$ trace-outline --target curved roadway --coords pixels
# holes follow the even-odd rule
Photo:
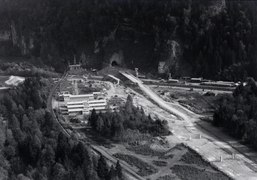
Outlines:
[[[222,155],[223,157],[227,157],[233,153],[236,153],[238,158],[240,159],[232,161],[225,160],[221,162],[217,166],[216,160],[214,160],[214,164],[220,169],[228,175],[233,178],[243,180],[249,179],[253,180],[257,179],[257,166],[255,162],[249,158],[249,156],[243,152],[238,150],[238,149],[222,139],[215,137],[212,133],[205,130],[200,131],[196,129],[194,122],[200,117],[194,113],[187,112],[182,108],[176,105],[167,103],[148,87],[144,85],[142,81],[131,74],[120,70],[120,73],[130,80],[138,85],[142,91],[152,99],[158,106],[184,120],[187,124],[184,128],[177,131],[177,135],[184,138],[183,142],[187,143],[190,147],[194,149],[207,159],[214,159],[218,158]],[[195,135],[196,132],[200,132],[205,136],[202,140],[206,139],[205,144],[205,148],[201,142],[201,138],[198,140],[190,140],[192,141],[185,140],[184,135],[190,135],[189,140],[191,135]],[[184,129],[186,129],[187,133],[183,133]],[[211,136],[208,134],[212,134]],[[237,144],[234,145],[237,146]]]

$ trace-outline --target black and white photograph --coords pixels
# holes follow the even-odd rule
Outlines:
[[[0,0],[0,180],[257,180],[257,0]]]

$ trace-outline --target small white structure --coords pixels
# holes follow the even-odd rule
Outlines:
[[[8,80],[4,82],[6,83],[4,84],[15,86],[19,85],[19,84],[24,82],[25,80],[25,78],[24,77],[14,76],[10,76]]]
[[[190,81],[194,83],[201,83],[203,79],[204,78],[200,77],[198,78],[191,78]]]
[[[69,70],[72,71],[81,70],[82,69],[80,61],[77,65],[76,58],[74,55],[74,63],[72,64],[71,65],[69,61]]]
[[[68,80],[66,81],[71,81],[73,84],[76,80],[76,82],[82,83],[86,81],[82,78],[74,77],[70,77],[66,79]]]
[[[76,70],[80,70],[81,68],[81,64],[77,64],[73,65],[69,65],[69,69],[72,71]]]
[[[168,78],[170,79],[168,81],[172,83],[178,83],[180,81],[177,79]]]
[[[160,61],[158,65],[158,73],[160,74],[164,74],[166,70],[166,62],[164,61]]]
[[[138,77],[139,73],[138,72],[138,68],[135,68],[136,77]]]

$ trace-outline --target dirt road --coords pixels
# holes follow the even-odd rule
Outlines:
[[[235,179],[245,180],[248,179],[257,179],[257,166],[255,162],[248,158],[244,153],[240,152],[235,148],[231,144],[221,140],[214,136],[209,132],[200,128],[195,125],[195,122],[199,121],[199,115],[189,111],[186,111],[184,107],[182,107],[178,104],[168,103],[163,100],[157,95],[148,87],[143,84],[142,81],[130,74],[125,72],[121,72],[123,75],[139,86],[142,91],[160,107],[183,120],[181,121],[175,120],[170,117],[167,112],[163,112],[159,111],[154,113],[159,117],[167,120],[172,131],[178,139],[197,151],[201,155],[206,159],[231,177]],[[144,107],[144,104],[142,100],[138,101],[140,106]],[[167,137],[168,141],[174,141],[174,137]],[[232,158],[233,152],[237,155],[236,159]],[[147,108],[155,108],[156,110],[156,105],[151,107],[148,106]],[[257,155],[254,151],[253,153]]]

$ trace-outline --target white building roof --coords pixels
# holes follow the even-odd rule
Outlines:
[[[89,104],[93,104],[106,103],[107,102],[106,99],[102,99],[100,100],[96,100],[82,101],[69,101],[66,103],[68,107],[68,105],[75,105],[87,103]]]
[[[81,112],[85,112],[85,110],[81,108],[77,108],[75,109],[68,109],[68,113]],[[107,108],[105,107],[96,107],[94,108],[88,108],[87,110],[89,111],[94,109],[97,110],[104,110]]]
[[[95,95],[91,94],[82,94],[80,95],[70,95],[70,98],[78,98],[91,97]]]
[[[95,107],[106,106],[107,104],[108,103],[104,103],[100,104],[91,104],[88,106],[94,108]]]
[[[82,105],[71,105],[67,106],[68,109],[77,108],[84,108],[84,107],[83,103]]]
[[[87,101],[70,101],[66,103],[68,105],[66,106],[71,105],[83,104],[83,103]]]
[[[75,105],[67,105],[68,110],[69,109],[74,108],[84,108],[85,107],[84,104],[79,104]],[[105,106],[108,104],[105,102],[101,103],[93,104],[89,104],[89,107],[94,107]]]
[[[107,108],[105,107],[94,107],[96,108],[91,108],[91,110],[95,109],[96,110],[105,110]]]
[[[4,82],[6,83],[4,84],[16,86],[19,84],[24,82],[25,80],[25,78],[24,77],[16,76],[10,76],[8,80]]]
[[[102,103],[106,103],[106,99],[103,99],[99,100],[94,100],[88,101],[89,104],[93,104]]]
[[[84,110],[80,108],[75,108],[77,109],[68,109],[69,114],[71,112],[80,112]]]

